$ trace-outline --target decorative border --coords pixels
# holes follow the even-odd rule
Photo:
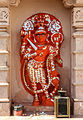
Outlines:
[[[16,7],[20,4],[21,0],[0,0],[0,4],[3,5],[8,5],[15,6]],[[69,8],[74,6],[75,2],[75,0],[62,0],[63,3],[65,7]]]

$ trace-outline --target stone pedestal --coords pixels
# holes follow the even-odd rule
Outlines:
[[[23,102],[19,103],[20,105],[21,103],[24,107],[24,109],[23,113],[27,115],[33,115],[36,114],[34,115],[40,114],[45,115],[43,114],[52,115],[54,114],[54,107],[52,106],[33,106],[32,103],[28,102]],[[13,104],[16,105],[17,105],[19,104],[17,103]]]

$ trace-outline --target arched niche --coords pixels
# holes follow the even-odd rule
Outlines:
[[[65,8],[63,4],[64,3],[68,7],[72,7],[73,4],[70,2],[65,1],[67,0],[62,1],[60,0],[56,1],[58,0],[45,0],[40,1],[36,0],[29,0],[31,1],[24,0],[20,1],[20,0],[15,1],[12,0],[11,5],[14,5],[10,7],[11,17],[11,52],[11,70],[12,68],[11,75],[11,92],[12,100],[15,102],[31,102],[33,98],[32,97],[32,96],[25,91],[21,82],[20,65],[20,45],[21,41],[20,36],[20,30],[23,23],[26,19],[28,17],[32,15],[37,13],[42,12],[48,13],[53,15],[60,20],[63,27],[64,39],[64,41],[61,48],[61,54],[63,61],[63,68],[61,68],[57,67],[57,69],[60,73],[61,74],[60,87],[63,87],[66,91],[67,89],[67,95],[70,96],[71,79],[70,72],[70,65],[71,59],[70,61],[71,45],[71,12],[71,8],[69,9]],[[12,7],[14,6],[19,6],[17,7]]]

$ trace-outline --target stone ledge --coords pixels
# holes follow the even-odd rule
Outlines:
[[[7,66],[0,66],[0,71],[8,71],[9,69],[9,67]]]
[[[83,102],[83,100],[82,99],[74,98],[74,100],[73,98],[74,102]]]
[[[73,35],[74,38],[83,38],[83,32],[74,32]]]
[[[5,50],[0,50],[0,54],[8,54],[10,52]]]
[[[1,99],[0,98],[0,103],[3,102],[1,103],[8,102],[9,102],[9,99],[5,98]]]
[[[2,23],[0,22],[0,32],[7,31],[7,30],[5,30],[5,29],[9,29],[10,26],[10,24],[7,24],[7,23],[2,22]],[[4,24],[3,23],[4,23]],[[2,29],[2,30],[1,29]],[[3,29],[4,29],[4,30]]]
[[[9,83],[0,83],[0,86],[9,86]]]
[[[83,86],[83,83],[77,83],[73,82],[72,85],[75,86]]]
[[[79,66],[80,67],[74,67],[73,70],[80,71],[80,70],[83,71],[83,67]]]
[[[1,29],[2,27],[2,31],[0,28],[0,31],[0,32],[3,31],[4,31],[3,28],[9,28],[8,27],[11,25],[9,24],[4,24],[6,25],[0,24],[0,27]],[[6,31],[7,31],[7,30],[6,29]]]
[[[76,98],[72,97],[71,100],[72,98],[73,102],[83,102],[83,99]]]
[[[0,37],[9,37],[9,34],[6,32],[0,32]]]
[[[83,54],[83,51],[74,51],[71,53],[76,54]]]
[[[79,22],[72,24],[73,27],[78,28],[83,28],[83,21],[81,22]]]
[[[7,32],[7,31],[6,27],[2,28],[1,26],[0,28],[0,32]]]

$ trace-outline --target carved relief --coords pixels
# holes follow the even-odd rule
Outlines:
[[[0,5],[9,5],[9,0],[0,0]]]
[[[76,4],[80,6],[83,5],[83,0],[76,0]]]
[[[9,23],[9,13],[8,8],[0,8],[0,25],[8,25]]]
[[[11,0],[10,3],[10,5],[17,6],[20,4],[20,0]]]
[[[83,9],[81,8],[77,7],[73,9],[73,26],[81,26],[79,27],[83,26]]]
[[[0,0],[0,4],[4,5],[4,4],[8,5],[9,4],[13,6],[18,6],[19,5],[21,0]],[[72,7],[75,2],[75,0],[62,0],[64,4],[65,7]],[[78,2],[83,0],[77,0],[77,3],[80,3]],[[9,3],[9,1],[10,1],[10,2]]]
[[[21,0],[0,0],[0,4],[4,4],[8,5],[9,4],[13,6],[18,6],[20,4]],[[62,0],[64,4],[65,7],[71,7],[75,4],[75,0]],[[81,0],[77,0],[77,4],[79,1]],[[9,1],[10,1],[10,2],[9,3]]]
[[[63,0],[64,6],[67,7],[72,7],[75,2],[75,0]],[[21,0],[11,0],[10,3],[10,5],[17,6],[19,5]]]
[[[63,0],[64,6],[67,7],[71,7],[75,4],[75,0]]]

